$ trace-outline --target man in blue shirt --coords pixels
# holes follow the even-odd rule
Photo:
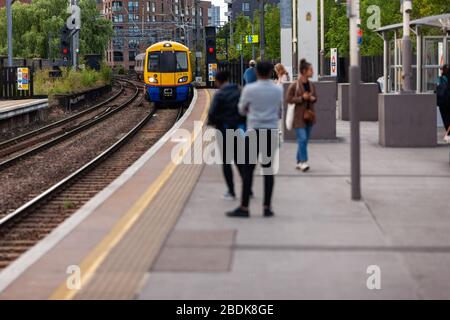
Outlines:
[[[243,76],[243,82],[244,86],[253,83],[257,81],[257,77],[255,68],[256,66],[256,62],[253,60],[251,60],[249,64],[249,67],[245,72]]]

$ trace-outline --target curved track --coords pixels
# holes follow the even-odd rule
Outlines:
[[[154,144],[163,134],[169,130],[182,114],[183,108],[178,109],[158,110],[154,108],[137,124],[119,140],[94,159],[53,186],[16,210],[0,219],[0,269],[5,267],[49,233],[85,203],[115,179]],[[157,112],[159,117],[154,117]]]

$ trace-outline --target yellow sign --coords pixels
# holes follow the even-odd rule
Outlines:
[[[208,77],[210,82],[214,82],[215,80],[215,75],[216,77],[218,65],[216,63],[212,63],[208,65]]]
[[[29,80],[30,82],[29,73],[29,68],[18,68],[17,71],[17,82],[18,90],[23,91],[28,91],[29,89]]]
[[[259,35],[247,35],[249,36],[245,36],[245,43],[248,44],[255,44],[259,43]]]

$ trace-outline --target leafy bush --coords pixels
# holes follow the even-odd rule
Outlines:
[[[99,87],[105,85],[110,84],[112,80],[112,70],[105,65],[101,69],[99,72],[91,69],[87,69],[76,71],[66,68],[62,68],[62,77],[58,78],[49,78],[49,69],[39,70],[34,73],[34,90],[36,95],[47,95],[51,96],[57,94],[65,94],[78,92],[93,88]]]

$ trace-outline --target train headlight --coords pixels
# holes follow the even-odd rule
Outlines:
[[[149,82],[152,83],[158,83],[158,80],[157,79],[153,77],[149,77]]]
[[[184,83],[188,81],[188,77],[186,76],[183,77],[178,80],[178,83]]]

